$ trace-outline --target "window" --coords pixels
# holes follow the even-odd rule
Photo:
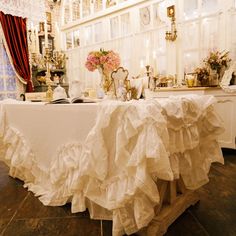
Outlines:
[[[70,9],[69,2],[66,2],[66,3],[63,10],[64,10],[64,24],[66,24],[70,22]]]
[[[76,0],[73,0],[72,5],[72,13],[73,21],[75,21],[79,19],[80,19],[80,2]]]
[[[17,97],[17,83],[16,85],[17,78],[15,73],[11,65],[5,49],[1,40],[0,45],[0,100],[2,100],[6,98],[12,98],[16,99]]]
[[[156,73],[165,74],[177,75],[180,82],[184,76],[184,72],[188,73],[191,72],[200,65],[204,57],[208,54],[209,50],[230,50],[232,59],[236,59],[236,32],[235,27],[230,27],[236,23],[236,0],[229,1],[217,0],[141,0],[137,1],[133,0],[128,1],[122,0],[111,1],[103,0],[94,0],[88,1],[80,1],[83,7],[80,6],[81,15],[81,21],[74,22],[74,25],[71,24],[65,25],[63,30],[66,35],[68,31],[79,29],[80,48],[73,51],[76,46],[74,37],[74,43],[68,48],[71,48],[70,54],[77,58],[78,62],[77,64],[80,78],[83,78],[88,85],[90,80],[97,74],[88,72],[84,67],[85,60],[90,51],[97,50],[101,48],[114,50],[120,54],[122,65],[126,67],[129,71],[131,77],[145,74],[145,66],[150,63]],[[173,42],[166,41],[165,37],[166,33],[171,27],[171,19],[167,17],[167,7],[171,5],[176,5],[176,14],[177,40]],[[84,13],[86,5],[87,12],[88,13]],[[70,65],[68,65],[68,72],[70,69]]]
[[[120,33],[119,35],[119,27],[120,29],[119,24],[119,18],[117,15],[116,17],[112,17],[110,20],[110,31],[111,35],[110,35],[112,39],[115,38],[119,37]]]
[[[97,22],[99,23],[95,23],[94,26],[94,40],[95,42],[99,42],[103,41],[103,34],[104,36],[103,31],[102,22]]]
[[[85,33],[85,45],[89,45],[89,44],[93,43],[93,39],[92,35],[93,37],[92,32],[92,25],[88,25],[90,26],[86,26],[84,31]]]
[[[80,34],[79,30],[77,30],[73,32],[74,47],[79,47],[80,45]]]
[[[202,60],[206,57],[210,50],[220,50],[220,39],[221,39],[219,34],[220,30],[220,17],[218,0],[184,0],[184,11],[183,32],[182,47],[184,71],[187,73],[192,72],[195,68],[201,64]]]
[[[67,34],[66,32],[66,49],[71,49],[72,47],[72,32],[68,32]]]
[[[103,7],[103,5],[102,0],[96,0],[98,1],[94,1],[94,11],[95,13],[101,11]]]
[[[90,9],[91,11],[90,6],[91,8],[90,4],[90,0],[83,0],[82,3],[82,10],[83,8],[82,16],[85,17],[89,15],[90,15]]]
[[[122,14],[120,17],[121,21],[121,34],[122,36],[126,36],[126,35],[130,34],[131,30],[130,19],[130,14],[128,13],[124,13],[126,14]]]

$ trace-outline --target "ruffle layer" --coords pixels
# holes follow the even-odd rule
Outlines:
[[[34,157],[33,153],[30,149],[25,140],[22,134],[17,130],[12,127],[9,127],[6,123],[6,119],[4,110],[1,106],[0,119],[0,142],[2,154],[1,157],[5,159],[2,160],[9,166],[9,173],[12,177],[16,177],[27,182],[34,182],[36,177],[40,177],[39,172],[40,172],[37,166],[37,163],[34,162]]]
[[[108,101],[100,104],[99,114],[96,123],[83,144],[76,142],[66,144],[60,147],[48,174],[39,169],[34,161],[34,157],[22,135],[2,122],[0,128],[2,140],[6,153],[4,161],[10,166],[10,175],[20,178],[26,182],[25,186],[35,193],[44,204],[55,206],[62,205],[71,200],[72,205],[72,212],[80,212],[89,209],[91,218],[98,219],[113,219],[113,235],[131,234],[146,226],[152,219],[154,215],[154,207],[160,200],[159,193],[154,180],[158,178],[170,181],[181,176],[188,189],[197,189],[208,181],[208,174],[211,163],[215,161],[223,163],[222,153],[216,140],[218,135],[223,131],[221,121],[215,112],[212,106],[215,102],[214,97],[202,96],[184,96],[171,98],[162,101],[154,100],[125,103]],[[4,122],[3,111],[0,115]]]

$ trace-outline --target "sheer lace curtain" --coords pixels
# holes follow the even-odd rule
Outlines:
[[[1,37],[1,33],[0,35],[0,100],[2,100],[6,98],[10,98],[17,99],[21,96],[19,95],[24,92],[24,85],[23,83],[19,81],[13,67],[12,66],[9,59],[5,48],[3,44],[3,40]]]
[[[28,23],[32,22],[37,23],[41,21],[45,20],[45,5],[44,0],[0,0],[1,21],[0,32],[1,48],[2,60],[1,62],[2,66],[0,70],[1,76],[0,78],[2,82],[1,90],[3,94],[3,98],[11,95],[7,91],[12,91],[11,96],[15,97],[24,91],[23,86],[27,83],[26,91],[32,91],[32,86],[30,73],[28,63],[28,57],[27,42],[25,34],[26,34],[26,19]],[[19,30],[15,31],[15,28],[22,26],[22,32]],[[13,32],[19,32],[18,37],[16,33],[15,36]]]

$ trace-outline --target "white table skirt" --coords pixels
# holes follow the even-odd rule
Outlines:
[[[46,172],[48,172],[57,152],[60,147],[68,143],[78,142],[83,143],[89,132],[95,124],[97,112],[98,104],[84,104],[80,105],[72,104],[52,105],[41,103],[28,103],[18,102],[20,103],[6,104],[4,106],[7,123],[14,129],[24,136],[25,141],[29,146],[33,152],[35,157],[35,160],[40,168]]]
[[[157,100],[123,102],[109,101],[93,104],[46,105],[41,103],[8,102],[4,101],[0,104],[0,143],[3,154],[0,158],[9,166],[11,176],[19,178],[25,181],[25,187],[34,192],[45,205],[62,205],[71,200],[72,206],[72,212],[79,212],[89,208],[91,218],[100,219],[113,219],[113,235],[130,234],[147,225],[154,216],[154,207],[159,201],[159,193],[155,183],[156,178],[171,181],[181,175],[186,186],[190,189],[196,189],[208,182],[208,174],[211,163],[215,161],[223,163],[223,157],[216,138],[223,130],[221,120],[214,111],[213,105],[216,101],[213,97],[188,95]]]

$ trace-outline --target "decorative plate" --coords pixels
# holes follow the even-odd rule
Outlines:
[[[143,7],[145,8],[141,8],[140,11],[140,20],[142,25],[149,25],[150,23],[151,18],[150,15],[150,11],[149,7]]]

